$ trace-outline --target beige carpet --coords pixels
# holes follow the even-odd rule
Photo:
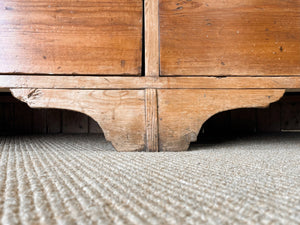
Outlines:
[[[101,136],[40,136],[18,137],[0,137],[0,223],[7,224],[198,224],[300,224],[300,135],[251,137],[224,142],[212,145],[194,145],[190,152],[172,153],[117,153]]]

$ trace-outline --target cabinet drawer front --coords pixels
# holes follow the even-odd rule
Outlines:
[[[160,0],[160,43],[161,75],[233,75],[240,76],[263,75],[267,76],[280,75],[300,75],[300,0],[263,0],[259,1],[251,0],[228,0],[224,1],[216,0],[186,0],[182,1],[174,0]]]
[[[0,3],[0,73],[51,74],[87,74],[124,75],[128,74],[133,75],[140,75],[141,71],[142,47],[142,6],[143,4],[141,0],[115,0],[111,1],[103,0],[38,0],[2,0]]]

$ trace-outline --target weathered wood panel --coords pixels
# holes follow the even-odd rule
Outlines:
[[[231,121],[230,130],[235,133],[255,133],[256,131],[256,109],[251,108],[247,108],[245,109],[240,109],[232,110],[231,113]]]
[[[198,90],[181,89],[179,90],[158,90],[158,103],[159,133],[159,151],[182,151],[188,149],[190,142],[196,141],[200,129],[205,121],[215,114],[220,112],[238,108],[263,107],[267,107],[272,102],[279,100],[284,94],[285,90],[204,90],[198,89]]]
[[[15,132],[14,128],[15,112],[14,104],[12,103],[1,103],[0,106],[0,133],[3,134],[10,134]]]
[[[51,134],[55,134],[63,132],[62,131],[62,111],[58,109],[47,109],[47,133]]]
[[[278,102],[271,104],[268,108],[264,109],[257,109],[257,131],[260,132],[280,132],[280,128],[281,120],[280,115],[281,117],[281,108],[280,106],[283,102],[284,104],[284,98],[280,103]]]
[[[37,134],[46,134],[47,132],[47,110],[45,109],[36,109],[32,110],[33,115],[32,116],[33,123],[32,124],[32,133]],[[27,119],[23,117],[23,119],[24,119],[26,120]]]
[[[14,125],[14,132],[18,134],[21,134],[32,133],[32,123],[33,118],[32,109],[30,108],[25,104],[16,104],[15,106]]]
[[[83,1],[69,0],[38,1],[34,0],[1,0],[0,5],[0,73],[24,73],[65,74],[126,74],[137,75],[141,73],[142,41],[142,12],[143,4],[141,0],[116,0],[112,1],[98,0],[87,0]]]
[[[287,97],[282,100],[284,101],[281,101],[281,130],[284,131],[300,131],[300,99],[296,96],[287,96]]]
[[[120,151],[140,151],[145,149],[145,97],[144,90],[72,90],[38,89],[11,89],[13,96],[27,103],[30,107],[37,108],[54,108],[71,110],[87,114],[97,121],[103,130],[105,136],[108,141],[111,141],[115,148]]]
[[[160,0],[160,31],[161,75],[282,75],[299,75],[300,67],[300,0],[260,0],[262,1],[248,0],[244,1],[238,0],[225,1],[215,0],[189,0],[185,1],[171,0]]]
[[[62,115],[62,133],[73,134],[88,133],[88,116],[82,113],[78,112],[71,111],[67,110],[63,110]]]

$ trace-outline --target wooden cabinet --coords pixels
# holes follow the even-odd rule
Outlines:
[[[178,151],[187,150],[191,141],[195,141],[201,127],[206,120],[216,113],[236,108],[265,107],[281,98],[287,89],[300,89],[300,0],[289,1],[285,0],[253,1],[230,0],[226,1],[212,0],[186,0],[182,1],[166,0],[68,1],[37,1],[32,0],[16,1],[5,0],[0,2],[0,88],[9,88],[15,97],[36,108],[61,108],[78,111],[87,114],[96,120],[103,130],[106,138],[120,151]]]

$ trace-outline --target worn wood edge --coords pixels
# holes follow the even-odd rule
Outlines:
[[[145,43],[145,76],[155,77],[159,77],[160,54],[159,39],[160,41],[159,34],[159,0],[144,0],[144,31],[145,35],[144,39]]]
[[[158,116],[157,112],[158,108],[157,95],[157,90],[155,89],[146,89],[145,92],[145,97],[146,125],[146,151],[153,152],[157,152],[158,150]]]
[[[197,141],[197,137],[199,133],[201,128],[206,121],[214,115],[221,112],[241,108],[264,108],[268,107],[271,103],[275,102],[282,98],[285,92],[285,89],[268,89],[246,90],[231,90],[229,89],[225,90],[218,89],[214,90],[208,90],[211,91],[219,92],[220,99],[216,98],[216,108],[213,110],[205,114],[201,109],[205,107],[209,102],[204,102],[201,104],[195,104],[195,99],[189,97],[188,101],[184,102],[185,105],[189,104],[193,104],[198,107],[197,112],[194,117],[192,122],[178,116],[178,120],[181,119],[181,120],[174,123],[165,125],[168,130],[172,130],[172,125],[178,126],[175,124],[182,123],[188,123],[183,126],[181,131],[173,127],[174,131],[170,133],[182,132],[181,136],[176,136],[173,138],[171,137],[167,143],[162,143],[166,140],[162,136],[164,131],[162,127],[162,123],[166,120],[160,113],[162,98],[160,92],[166,92],[169,90],[158,90],[158,108],[159,106],[158,114],[160,122],[159,131],[159,151],[186,151],[189,147],[191,142]],[[222,106],[222,104],[217,104],[217,101],[221,99],[224,95],[224,91],[233,92],[230,97],[231,105]],[[176,105],[176,102],[172,102],[168,99],[168,105]],[[240,92],[240,91],[245,93],[243,95],[239,95],[234,92]],[[258,92],[262,96],[253,95],[253,92]],[[185,109],[180,108],[181,111],[187,113]],[[191,91],[193,90],[184,89],[187,91]],[[167,112],[171,114],[175,112],[173,112]],[[176,143],[175,146],[171,143]],[[189,133],[185,133],[186,130]],[[243,97],[242,100],[239,98]]]
[[[27,104],[29,107],[34,108],[44,108],[61,109],[65,109],[74,111],[82,113],[87,115],[94,119],[99,125],[101,128],[107,141],[111,142],[117,151],[144,151],[146,147],[144,145],[129,149],[129,150],[122,147],[120,148],[121,145],[115,143],[115,138],[119,138],[117,137],[113,137],[109,134],[109,130],[107,130],[107,127],[104,127],[101,120],[98,119],[93,116],[93,113],[90,113],[89,111],[82,108],[80,110],[75,108],[74,104],[70,104],[66,103],[65,106],[56,106],[56,104],[49,105],[49,103],[44,104],[41,100],[46,91],[58,91],[60,90],[46,89],[40,89],[34,88],[36,89],[16,88],[11,88],[10,91],[15,98]],[[70,92],[70,89],[65,91]],[[77,90],[75,91],[79,91],[81,90]],[[125,141],[127,140],[123,140],[121,141]],[[113,124],[110,125],[113,126]]]
[[[212,77],[109,77],[111,76],[104,77],[70,76],[37,76],[15,75],[0,75],[0,88],[10,89],[11,88],[32,88],[55,89],[88,89],[92,90],[103,89],[164,89],[300,89],[300,77],[226,77],[222,78]]]

